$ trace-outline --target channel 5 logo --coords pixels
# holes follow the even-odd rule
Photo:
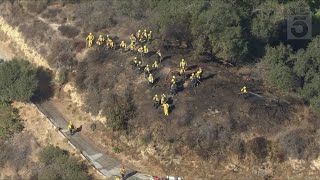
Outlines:
[[[311,39],[312,37],[312,17],[310,13],[300,13],[302,14],[290,15],[288,16],[287,23],[287,36],[288,40],[291,39]]]

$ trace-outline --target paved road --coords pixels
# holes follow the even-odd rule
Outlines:
[[[111,156],[104,153],[98,148],[94,145],[86,140],[81,134],[82,133],[77,133],[72,136],[70,136],[66,127],[68,126],[68,120],[64,118],[64,117],[54,106],[50,101],[40,103],[36,105],[41,112],[48,117],[53,124],[60,129],[60,132],[62,132],[76,148],[80,150],[82,153],[90,162],[100,173],[107,177],[114,177],[119,175],[120,161],[119,161]],[[150,180],[151,176],[145,175],[133,170],[127,170],[126,179],[129,180]]]

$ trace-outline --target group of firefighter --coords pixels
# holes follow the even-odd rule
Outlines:
[[[152,31],[147,32],[146,28],[142,33],[140,29],[136,34],[137,35],[131,34],[130,38],[130,42],[129,46],[125,41],[121,41],[121,42],[119,45],[119,46],[122,50],[123,51],[129,50],[133,51],[136,49],[136,45],[138,44],[142,45],[138,48],[138,52],[142,54],[143,53],[148,53],[148,49],[146,45],[146,42],[150,42],[152,38]],[[104,36],[100,34],[96,40],[95,39],[95,36],[91,33],[90,32],[86,39],[87,41],[87,45],[89,48],[93,46],[95,40],[96,44],[97,46],[101,47],[105,46],[107,49],[111,49],[116,48],[116,44],[108,34],[104,37]]]
[[[137,52],[137,55],[133,58],[132,63],[132,68],[137,70],[140,73],[144,72],[145,78],[147,78],[148,84],[152,87],[155,82],[154,74],[159,69],[159,65],[162,61],[162,55],[160,50],[156,51],[157,58],[150,67],[149,64],[143,65],[143,59],[149,52],[149,48],[148,50],[147,44],[151,42],[152,38],[152,31],[148,31],[145,29],[144,31],[138,30],[135,35],[133,34],[130,35],[130,43],[127,47],[127,42],[123,41],[119,44],[119,48],[124,52],[128,51],[128,50]],[[87,37],[87,45],[89,48],[93,46],[95,40],[97,47],[105,47],[108,49],[115,49],[116,47],[115,43],[109,35],[106,35],[106,37],[102,37],[104,36],[100,34],[96,41],[94,36],[91,32]],[[168,116],[169,112],[169,108],[168,99],[166,95],[162,93],[161,98],[156,95],[153,98],[153,104],[156,109],[161,105],[163,109],[165,116]],[[191,86],[195,87],[201,83],[202,68],[200,67],[197,71],[192,73],[190,77]],[[172,76],[170,83],[170,94],[174,95],[178,92],[177,80],[175,76]],[[179,65],[180,71],[180,75],[185,77],[185,74],[188,67],[187,62],[183,58]]]

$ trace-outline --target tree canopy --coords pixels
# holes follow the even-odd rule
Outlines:
[[[0,101],[25,101],[30,100],[34,92],[38,86],[38,81],[36,75],[36,70],[29,62],[22,60],[14,59],[11,61],[7,61],[0,64]]]

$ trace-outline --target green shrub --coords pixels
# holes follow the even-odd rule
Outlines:
[[[96,130],[96,123],[92,123],[90,126],[91,130],[94,131]]]
[[[282,64],[278,64],[268,71],[267,75],[268,80],[274,85],[282,89],[286,89],[288,90],[292,88],[293,86],[294,79],[294,75],[291,69],[288,67]]]
[[[12,137],[14,133],[18,133],[22,131],[24,127],[23,126],[20,118],[17,112],[17,109],[12,108],[10,105],[6,106],[4,105],[0,105],[0,139],[4,139]]]
[[[39,180],[55,179],[70,180],[68,179],[86,180],[91,179],[89,175],[87,173],[84,164],[80,163],[79,164],[79,160],[73,157],[69,156],[69,154],[65,151],[57,147],[50,145],[42,150],[39,155],[40,162],[44,163],[45,167],[39,172],[38,177]]]
[[[22,60],[13,59],[12,61],[7,61],[0,64],[0,101],[25,101],[30,100],[34,92],[38,86],[38,81],[36,77],[36,70],[29,62]]]
[[[113,130],[117,131],[120,130],[126,130],[127,128],[127,124],[129,119],[133,116],[134,112],[134,107],[131,101],[128,97],[126,98],[115,95],[113,98],[113,106],[108,108],[106,111],[107,121],[107,125],[111,126]]]
[[[59,86],[61,86],[66,83],[66,75],[67,73],[65,69],[61,69],[58,71],[57,82]]]
[[[114,146],[116,147],[112,147],[112,151],[115,153],[120,153],[121,151],[118,147]]]

